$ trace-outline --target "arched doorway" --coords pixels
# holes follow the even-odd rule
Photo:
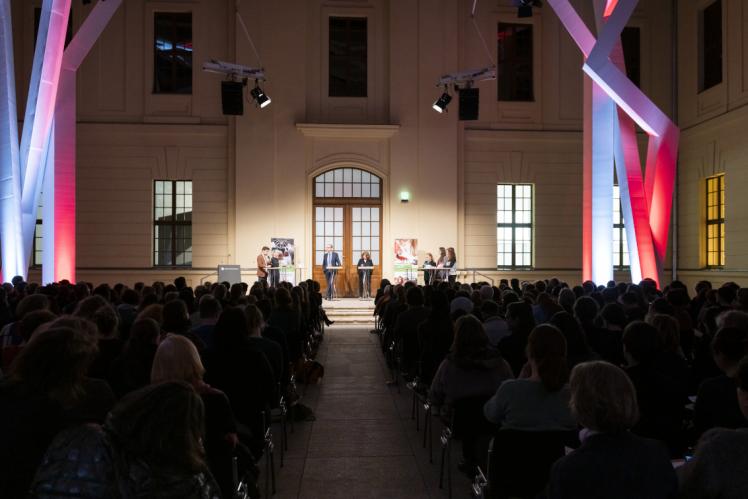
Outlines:
[[[358,279],[356,265],[363,251],[369,251],[375,268],[372,277],[372,291],[378,288],[381,279],[382,233],[382,181],[380,177],[367,171],[353,167],[341,167],[321,173],[313,179],[313,243],[314,247],[313,278],[322,284],[323,292],[326,285],[322,268],[325,246],[330,243],[336,252],[341,256],[343,269],[337,279],[337,294],[342,297],[358,297]]]

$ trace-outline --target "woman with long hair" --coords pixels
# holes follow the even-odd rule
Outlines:
[[[64,429],[84,423],[102,423],[106,415],[114,404],[114,395],[106,382],[87,378],[86,374],[98,351],[96,334],[79,327],[61,327],[51,322],[48,328],[37,331],[16,358],[7,376],[0,381],[0,474],[0,497],[25,497],[29,485],[46,449],[57,433]],[[83,321],[72,317],[67,321],[74,325]]]
[[[570,393],[567,384],[569,373],[566,358],[566,341],[562,333],[554,325],[541,325],[534,328],[528,339],[527,354],[531,375],[527,378],[520,378],[503,383],[484,407],[484,414],[487,419],[505,429],[540,431],[571,430],[576,427],[576,423],[572,417],[569,408]]]
[[[191,385],[183,382],[168,382],[149,386],[129,394],[113,409],[103,428],[91,425],[80,426],[59,434],[49,448],[32,484],[30,497],[132,497],[204,499],[217,499],[222,496],[206,464],[203,444],[205,416],[203,403]]]
[[[457,260],[455,250],[452,246],[446,249],[446,257],[443,265],[445,269],[449,269],[448,274],[448,281],[452,286],[455,283],[457,274]]]
[[[236,422],[228,399],[224,393],[212,387],[203,381],[205,371],[196,348],[187,338],[176,335],[169,335],[158,345],[151,372],[151,382],[155,384],[173,381],[183,381],[192,386],[200,397],[205,408],[205,430],[204,445],[208,462],[211,469],[226,497],[230,496],[233,483],[231,472],[231,460],[238,441]]]

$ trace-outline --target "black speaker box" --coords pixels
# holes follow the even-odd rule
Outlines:
[[[459,120],[463,121],[476,120],[478,119],[479,111],[479,88],[463,88],[459,90]]]
[[[227,81],[223,81],[221,85],[222,105],[222,110],[224,115],[243,115],[244,107],[243,108],[244,98],[243,94],[244,86],[242,82]]]

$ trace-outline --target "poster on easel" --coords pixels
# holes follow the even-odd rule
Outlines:
[[[417,239],[394,239],[394,284],[403,284],[408,281],[417,282],[418,274]]]
[[[279,282],[288,282],[296,286],[295,257],[295,247],[293,238],[271,238],[271,262],[278,262],[277,266],[280,267],[279,272]]]

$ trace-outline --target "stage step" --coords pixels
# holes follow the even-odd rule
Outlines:
[[[374,325],[374,320],[373,313],[374,309],[374,305],[372,301],[363,301],[356,299],[342,299],[331,302],[324,301],[323,306],[329,319],[335,321],[336,324],[345,325]]]

